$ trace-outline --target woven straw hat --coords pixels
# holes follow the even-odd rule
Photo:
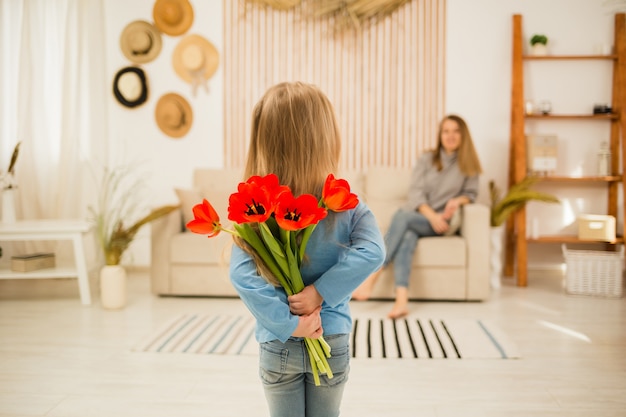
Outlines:
[[[124,56],[134,63],[140,64],[149,62],[155,59],[160,53],[162,46],[162,41],[160,32],[151,23],[141,20],[130,22],[124,29],[120,38],[120,46]]]
[[[188,83],[192,84],[194,95],[197,87],[203,85],[208,92],[207,80],[213,76],[217,69],[219,64],[219,55],[215,46],[209,41],[203,37],[198,35],[188,35],[179,42],[173,53],[173,66],[178,76]]]
[[[171,36],[176,36],[184,34],[192,25],[194,17],[193,7],[188,0],[156,0],[153,9],[153,16],[156,27],[164,33]]]
[[[175,93],[167,93],[158,100],[155,111],[155,117],[158,127],[167,135],[174,138],[180,138],[187,134],[193,122],[193,113],[191,107],[185,98]]]
[[[121,69],[116,73],[113,84],[113,92],[115,97],[123,106],[131,108],[137,107],[141,105],[147,100],[148,94],[148,90],[145,73],[141,68],[133,67],[126,67]]]

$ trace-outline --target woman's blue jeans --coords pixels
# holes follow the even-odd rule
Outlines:
[[[419,237],[437,236],[438,235],[433,229],[427,218],[417,211],[409,211],[400,209],[395,213],[385,237],[385,243],[387,252],[384,267],[393,262],[394,266],[394,274],[395,286],[408,288],[409,280],[413,258]]]
[[[331,356],[328,361],[334,376],[331,380],[325,375],[320,375],[321,386],[315,386],[313,375],[305,343],[301,338],[296,340],[290,339],[284,344],[277,340],[260,344],[260,350],[259,373],[263,383],[266,398],[269,408],[271,417],[334,417],[339,416],[339,411],[345,385],[347,381],[349,372],[349,334],[323,336],[331,348]]]

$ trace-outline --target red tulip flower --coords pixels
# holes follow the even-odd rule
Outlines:
[[[191,231],[198,234],[206,234],[210,238],[218,235],[222,228],[220,221],[219,216],[211,204],[204,198],[203,202],[194,206],[193,209],[194,219],[187,223],[187,228]]]
[[[343,179],[335,179],[334,174],[329,174],[323,187],[322,198],[324,205],[329,209],[336,212],[346,211],[355,208],[358,204],[359,200],[356,194],[350,192],[350,187],[348,182]]]
[[[296,231],[317,223],[321,220],[326,217],[327,213],[326,209],[319,207],[318,201],[313,195],[305,194],[295,198],[290,191],[284,192],[279,195],[275,211],[275,218],[278,225],[283,229],[289,231]]]

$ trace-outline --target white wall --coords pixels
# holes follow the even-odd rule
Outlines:
[[[117,71],[125,66],[132,65],[122,53],[119,47],[119,38],[125,26],[133,20],[145,20],[153,23],[152,10],[155,0],[106,0],[105,5],[106,38],[108,44],[106,52],[107,69],[111,93],[108,100],[108,126],[110,159],[115,163],[140,162],[142,172],[148,172],[149,194],[154,196],[151,207],[163,204],[177,204],[174,187],[190,187],[194,167],[223,167],[223,68],[221,64],[216,73],[209,81],[210,94],[199,88],[196,97],[192,96],[191,86],[178,77],[172,66],[172,56],[175,46],[187,34],[198,34],[212,42],[223,58],[223,0],[213,0],[191,1],[194,8],[194,22],[188,32],[178,37],[162,35],[163,45],[160,55],[153,61],[142,66],[148,78],[149,94],[147,102],[137,109],[129,109],[119,104],[112,94],[112,82]],[[160,96],[169,92],[178,93],[187,99],[193,110],[193,124],[188,134],[180,139],[170,138],[159,130],[154,117],[155,106]],[[132,246],[124,263],[144,266],[150,263],[149,227],[144,227]]]
[[[613,13],[603,0],[447,0],[447,43],[446,104],[447,112],[460,114],[468,121],[485,170],[481,182],[481,201],[488,204],[488,181],[494,178],[501,189],[506,189],[510,111],[511,49],[512,13],[522,13],[525,38],[539,31],[548,35],[552,53],[592,54],[598,44],[612,44]],[[199,166],[218,167],[223,166],[223,113],[222,108],[223,78],[222,65],[210,82],[211,91],[208,96],[201,90],[197,98],[192,97],[189,86],[177,77],[171,65],[171,54],[179,38],[164,36],[162,54],[154,61],[143,66],[148,75],[151,91],[148,102],[137,110],[128,110],[117,103],[111,94],[109,98],[109,131],[111,153],[127,161],[143,160],[151,172],[150,185],[155,196],[154,204],[176,202],[173,187],[190,187],[192,169]],[[527,79],[527,97],[552,100],[554,112],[583,112],[597,102],[610,102],[610,68],[593,68],[564,86],[561,75],[564,70],[558,63],[547,63],[541,73],[529,72]],[[596,140],[608,138],[608,127],[599,125],[586,127],[576,125],[575,129],[559,126],[559,169],[563,175],[579,169],[591,173],[595,166]],[[117,71],[128,63],[119,49],[119,35],[127,23],[136,19],[152,20],[153,0],[108,0],[106,4],[107,72],[111,81]],[[545,233],[571,228],[572,213],[579,211],[604,211],[606,199],[601,191],[590,189],[581,194],[578,189],[568,189],[574,203],[552,207],[535,203],[529,205],[529,216],[541,217],[541,226]],[[187,136],[179,140],[170,139],[159,131],[154,120],[154,107],[159,96],[168,91],[178,92],[189,100],[194,110],[194,125]],[[201,34],[214,43],[223,57],[222,0],[191,0],[195,10],[195,21],[189,32]],[[131,249],[132,259],[126,262],[136,265],[148,265],[150,260],[147,228]],[[552,254],[544,255],[531,246],[530,264],[562,262],[557,247],[549,248]],[[542,133],[554,133],[555,125],[532,127]],[[599,200],[597,205],[588,206],[584,202]]]
[[[600,44],[613,44],[613,13],[604,0],[447,0],[446,109],[466,117],[485,170],[481,180],[480,201],[489,204],[488,181],[495,180],[500,189],[505,190],[507,185],[511,95],[512,15],[518,13],[523,16],[523,33],[526,47],[531,36],[537,32],[548,35],[550,52],[556,54],[593,54]],[[525,63],[525,96],[536,101],[550,99],[554,113],[591,113],[594,103],[611,103],[611,61],[588,62],[574,61],[563,62],[547,61]],[[609,139],[609,124],[604,122],[544,122],[532,121],[525,126],[527,133],[557,134],[559,138],[558,173],[564,175],[594,174],[596,169],[596,155],[600,141]],[[586,186],[540,185],[539,189],[560,196],[562,205],[551,205],[533,202],[528,205],[528,218],[539,221],[540,234],[554,234],[561,232],[576,233],[575,218],[578,213],[603,213],[606,209],[606,193],[603,186]],[[559,245],[536,244],[529,246],[529,267],[553,265],[563,262]]]

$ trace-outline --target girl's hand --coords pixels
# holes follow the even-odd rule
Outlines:
[[[311,314],[299,316],[299,322],[297,327],[291,336],[298,337],[305,337],[313,339],[318,339],[323,335],[323,331],[320,313],[321,311],[321,306],[318,306]]]
[[[306,286],[300,293],[289,296],[288,299],[290,310],[294,315],[303,315],[310,314],[317,308],[321,306],[323,299],[316,289],[313,285]]]

